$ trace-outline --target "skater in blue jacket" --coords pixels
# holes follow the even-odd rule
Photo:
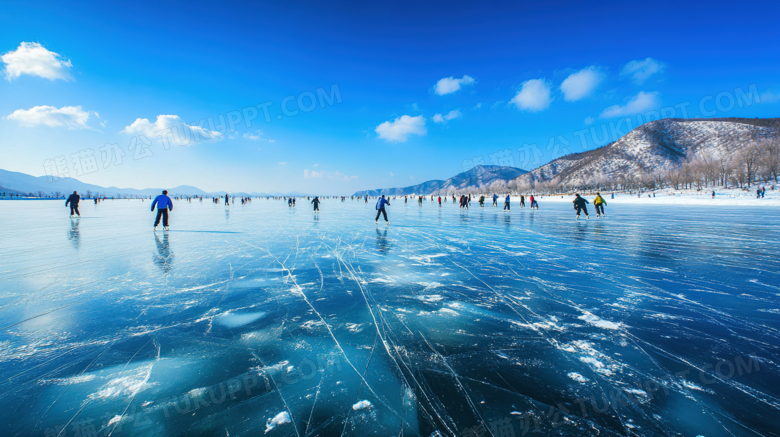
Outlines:
[[[151,206],[151,211],[154,211],[156,205],[157,209],[157,213],[154,225],[154,231],[160,223],[161,217],[163,222],[164,230],[168,230],[168,211],[173,209],[173,204],[171,199],[167,194],[167,190],[163,190],[161,195],[158,195],[154,200]]]

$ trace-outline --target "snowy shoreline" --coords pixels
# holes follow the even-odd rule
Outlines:
[[[712,190],[707,191],[685,190],[665,190],[655,191],[655,197],[647,197],[654,194],[650,192],[644,192],[639,198],[636,194],[616,193],[614,199],[611,198],[611,192],[601,192],[602,196],[608,204],[636,204],[659,205],[691,205],[720,206],[763,206],[776,207],[780,206],[780,191],[775,190],[766,192],[766,197],[758,200],[754,192],[737,189],[715,190],[716,196],[712,199]],[[572,202],[574,195],[563,195],[537,196],[539,202]],[[595,193],[579,193],[592,203]],[[515,202],[515,197],[519,202],[519,196],[512,196],[512,201]]]

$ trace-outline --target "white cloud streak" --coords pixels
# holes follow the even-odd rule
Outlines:
[[[25,127],[32,127],[42,125],[50,127],[64,127],[70,130],[85,129],[91,129],[88,123],[90,116],[90,112],[82,110],[81,106],[65,106],[61,108],[57,108],[52,106],[36,106],[28,110],[20,109],[5,117],[9,120],[15,121]]]
[[[41,77],[53,81],[57,79],[66,80],[72,79],[69,69],[72,67],[71,61],[63,59],[61,55],[48,50],[38,43],[30,42],[22,42],[16,50],[7,52],[0,57],[5,65],[5,78],[10,81],[23,75],[29,75]]]
[[[200,141],[202,139],[219,141],[225,137],[219,132],[208,130],[196,125],[189,125],[183,122],[179,116],[175,115],[158,115],[154,124],[145,118],[138,118],[130,125],[125,127],[120,133],[128,135],[143,135],[151,139],[159,136],[161,141],[165,141],[166,136],[172,135],[177,145],[188,145],[194,143],[190,140]]]
[[[551,85],[543,79],[532,79],[523,83],[521,89],[509,102],[513,104],[520,110],[531,112],[538,112],[548,108],[551,101],[550,93],[551,91]]]
[[[471,85],[476,82],[473,78],[465,74],[461,79],[457,79],[452,76],[445,78],[440,79],[435,86],[435,90],[436,94],[441,95],[451,94],[460,90],[462,86]]]
[[[421,115],[413,117],[408,115],[404,115],[391,121],[385,121],[375,128],[375,132],[378,134],[378,138],[386,140],[388,142],[407,142],[409,135],[418,135],[423,136],[427,134],[427,129],[425,125],[426,119]]]
[[[318,179],[325,178],[333,180],[349,181],[358,179],[358,176],[351,176],[341,173],[337,171],[331,172],[324,170],[307,170],[309,169],[303,171],[305,179]]]
[[[436,123],[444,124],[453,119],[462,118],[462,113],[458,108],[449,112],[448,114],[444,115],[438,113],[433,116],[432,120]]]
[[[637,84],[641,84],[651,76],[654,74],[662,72],[665,68],[665,64],[652,58],[649,57],[643,60],[634,60],[627,63],[622,69],[620,74],[623,76],[630,76],[633,82]]]
[[[622,106],[618,105],[614,105],[607,108],[600,114],[599,118],[608,118],[628,116],[647,111],[659,107],[660,103],[657,92],[646,93],[641,90],[637,95],[630,99],[628,103]]]
[[[560,89],[564,95],[564,100],[569,101],[577,101],[590,95],[596,88],[601,81],[603,77],[600,71],[594,65],[583,69],[568,76],[561,84]]]

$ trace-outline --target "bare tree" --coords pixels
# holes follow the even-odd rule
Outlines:
[[[756,142],[751,141],[738,153],[738,159],[741,166],[743,167],[744,175],[748,188],[750,188],[752,182],[754,181],[759,169],[760,162],[763,151]]]
[[[721,184],[725,187],[733,170],[734,145],[733,144],[728,136],[724,136],[718,133],[717,138],[717,144],[715,147],[717,154],[714,160],[714,164],[716,168],[717,174]]]
[[[776,184],[778,183],[778,173],[780,170],[780,139],[776,138],[767,139],[760,142],[760,144],[763,150],[764,154],[763,158],[764,166],[770,177],[773,177]]]

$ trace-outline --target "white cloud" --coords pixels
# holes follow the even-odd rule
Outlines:
[[[286,165],[289,163],[285,162],[280,162],[277,164],[282,165]]]
[[[87,123],[91,112],[82,110],[80,106],[65,106],[61,108],[57,108],[52,106],[36,106],[28,110],[20,109],[7,116],[6,118],[17,122],[22,126],[31,127],[41,125],[52,127],[64,127],[70,130],[81,129],[91,129]]]
[[[665,64],[649,57],[643,60],[634,60],[627,63],[622,69],[620,74],[624,76],[631,76],[634,83],[641,84],[653,74],[662,72],[665,68]]]
[[[189,145],[194,139],[203,140],[213,139],[219,141],[225,137],[219,132],[207,130],[197,125],[189,125],[183,122],[179,116],[175,115],[158,115],[156,120],[153,124],[146,118],[138,118],[130,125],[125,127],[120,133],[130,135],[143,135],[150,139],[160,135],[161,139],[172,134],[177,145]]]
[[[443,78],[438,81],[435,86],[435,92],[440,95],[444,95],[456,92],[461,89],[462,86],[470,85],[476,82],[471,76],[465,75],[461,78],[457,79],[451,76],[447,78]]]
[[[394,177],[394,173],[390,172],[389,175],[390,173],[391,177]]]
[[[423,136],[427,134],[427,130],[425,126],[426,120],[423,115],[412,117],[408,115],[404,115],[395,119],[391,122],[385,121],[375,128],[375,132],[378,134],[378,138],[384,139],[389,142],[406,142],[409,136],[413,134]]]
[[[641,90],[637,95],[632,98],[626,105],[622,106],[618,105],[614,105],[607,108],[600,114],[599,118],[609,118],[627,116],[639,113],[656,108],[660,105],[657,92],[646,93]]]
[[[773,93],[770,91],[766,91],[760,95],[760,103],[776,103],[780,101],[780,93]]]
[[[594,117],[589,116],[585,118],[584,122],[586,125],[590,125],[591,124],[595,121]]]
[[[561,84],[560,89],[564,95],[564,100],[569,101],[576,101],[588,96],[592,93],[604,77],[599,70],[594,66],[590,66],[583,69],[568,76]]]
[[[248,132],[243,134],[243,138],[246,139],[254,141],[266,141],[270,143],[273,143],[277,141],[273,139],[268,139],[262,138],[263,132],[262,130],[257,130],[253,132]]]
[[[456,109],[451,111],[445,115],[439,114],[435,114],[433,118],[432,118],[435,123],[439,123],[443,124],[451,120],[462,117],[462,114],[459,109]]]
[[[351,176],[341,173],[337,171],[333,172],[329,172],[325,170],[303,170],[305,180],[306,179],[312,179],[325,178],[329,179],[336,180],[348,181],[358,179],[358,176]]]
[[[482,107],[482,103],[477,103],[472,109],[476,110],[481,108]]]
[[[537,112],[546,109],[549,105],[551,101],[550,95],[551,87],[549,83],[543,79],[532,79],[523,83],[521,90],[509,101],[517,106],[518,109],[533,112]]]
[[[7,52],[0,58],[6,64],[5,71],[5,76],[8,81],[19,77],[25,74],[42,77],[53,81],[57,79],[68,80],[72,78],[69,71],[72,65],[70,60],[64,60],[61,55],[48,50],[38,43],[34,43],[22,42],[16,50]]]

